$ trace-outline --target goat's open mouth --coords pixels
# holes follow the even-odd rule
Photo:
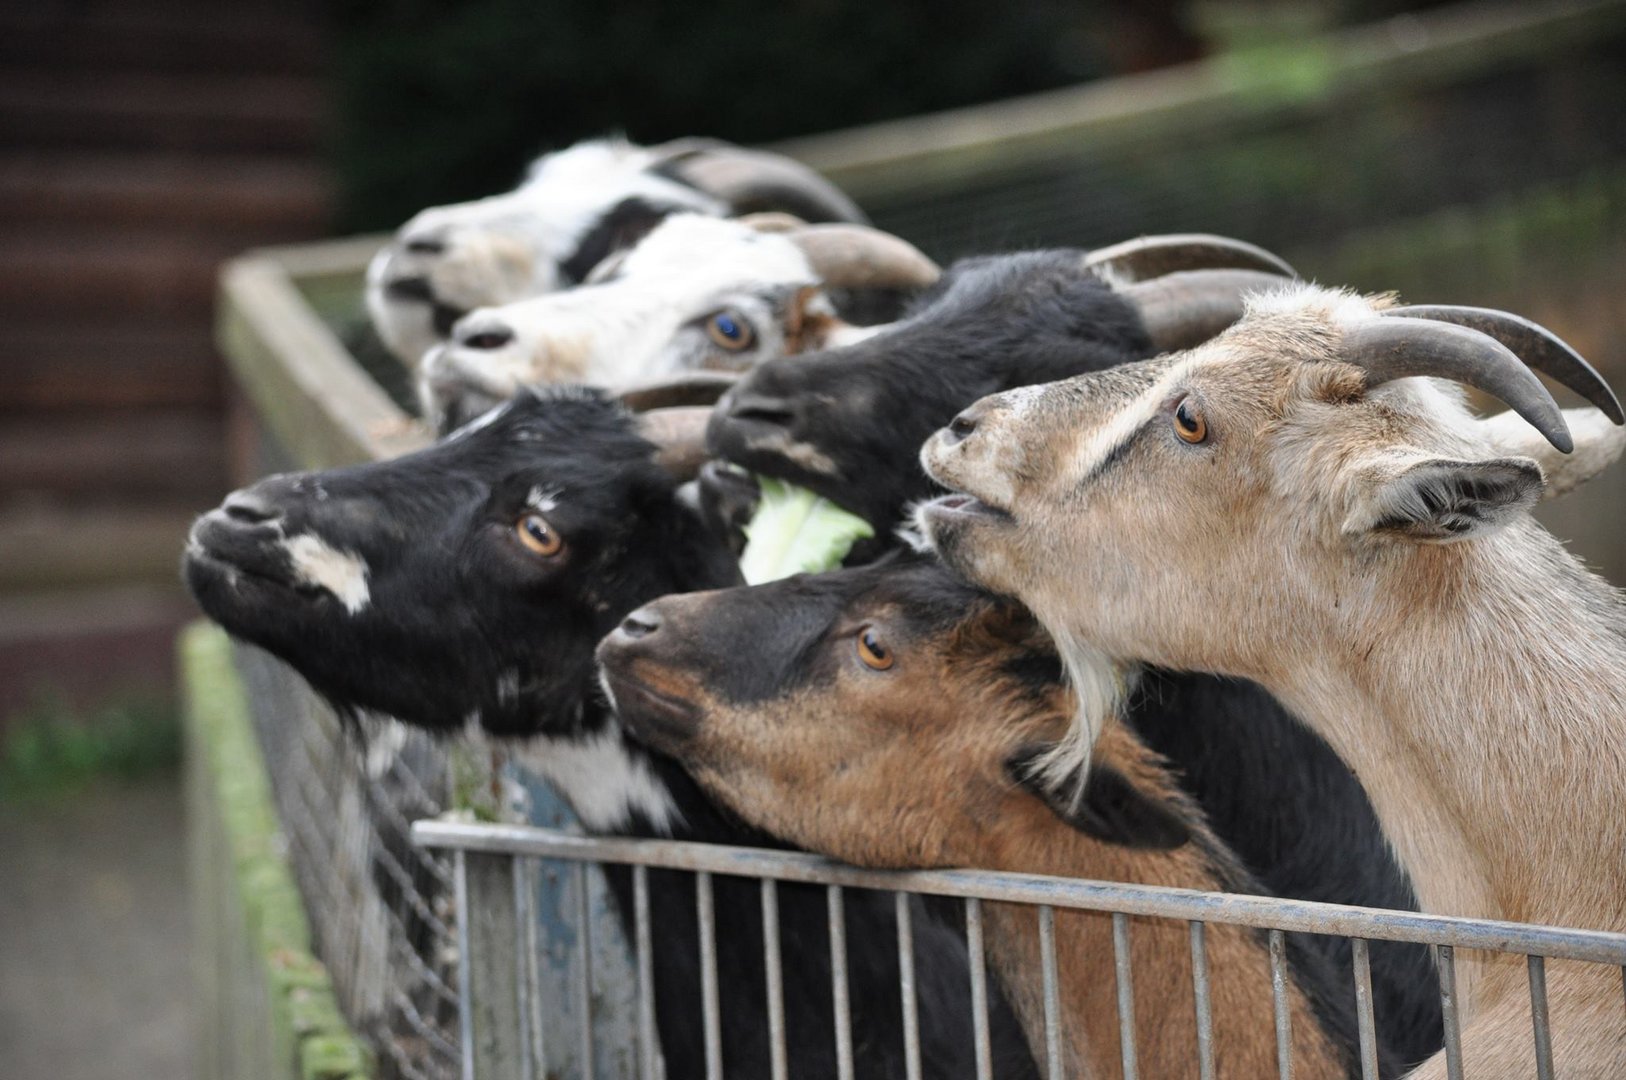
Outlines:
[[[436,295],[429,279],[423,276],[397,277],[384,285],[384,294],[389,298],[399,302],[420,303],[430,306],[431,320],[437,333],[444,337],[450,336],[453,326],[466,314],[466,310],[444,302]]]
[[[614,697],[617,713],[635,736],[659,749],[671,750],[687,741],[697,733],[702,712],[694,703],[606,665],[604,670],[606,681]]]
[[[956,493],[937,498],[925,504],[922,508],[923,514],[943,520],[978,520],[1002,525],[1013,524],[1015,519],[1010,512],[968,494]]]
[[[385,294],[392,299],[433,304],[437,299],[427,278],[420,276],[396,278],[387,282],[384,289]]]

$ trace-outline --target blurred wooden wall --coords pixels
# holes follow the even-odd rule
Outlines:
[[[214,281],[219,261],[252,245],[316,237],[324,231],[332,187],[320,159],[327,117],[324,35],[313,6],[266,0],[99,0],[73,3],[37,1],[0,8],[0,544],[0,720],[39,683],[82,694],[128,679],[151,682],[169,672],[171,628],[191,611],[177,586],[176,565],[188,522],[224,492],[222,368],[210,342]]]

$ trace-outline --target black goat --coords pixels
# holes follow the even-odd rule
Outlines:
[[[747,373],[717,405],[708,432],[708,447],[717,457],[803,485],[869,520],[879,538],[854,550],[851,562],[863,562],[888,544],[903,505],[935,490],[914,461],[921,443],[965,406],[986,394],[1099,370],[1204,340],[1241,316],[1244,293],[1285,282],[1291,268],[1253,246],[1213,237],[1156,237],[1093,253],[1061,249],[958,260],[903,319],[869,338],[846,347],[766,361]],[[1109,281],[1136,281],[1118,288]]]
[[[284,658],[342,710],[383,712],[428,730],[454,735],[467,727],[514,741],[521,760],[549,778],[595,832],[784,847],[721,809],[673,762],[629,741],[596,687],[592,649],[632,608],[662,595],[736,584],[739,571],[723,545],[678,498],[675,479],[657,463],[632,414],[597,391],[530,392],[435,447],[387,463],[271,478],[234,494],[194,527],[185,563],[186,580],[204,610],[233,633]],[[657,1022],[667,1076],[687,1078],[705,1074],[694,879],[678,872],[650,872]],[[714,883],[725,1066],[728,1075],[767,1076],[769,1055],[760,895],[755,882],[722,877]],[[892,897],[849,890],[846,901],[855,1057],[864,1077],[902,1077],[905,1069]],[[798,1075],[832,1076],[836,1070],[826,899],[822,887],[782,885],[780,895],[788,1044]],[[922,1046],[929,1076],[968,1075],[973,1057],[969,972],[964,940],[941,923],[923,917],[915,922]],[[993,1015],[1000,1076],[1036,1076],[1021,1028],[1001,999]],[[606,875],[624,921],[632,916],[631,873],[612,867]]]
[[[1098,269],[1114,261],[1108,252],[1047,251],[959,260],[901,323],[849,347],[765,362],[740,379],[713,412],[707,435],[711,451],[744,467],[805,486],[869,520],[877,536],[856,546],[848,563],[866,562],[887,547],[908,503],[934,491],[915,459],[923,439],[982,395],[1113,366],[1215,333],[1241,314],[1241,293],[1271,280],[1248,270],[1198,270],[1116,287]],[[1395,862],[1362,787],[1330,747],[1255,685],[1233,680],[1153,671],[1144,674],[1132,722],[1148,744],[1171,760],[1219,833],[1270,891],[1283,896],[1410,910],[1418,905],[1409,882]],[[1443,1041],[1437,975],[1425,946],[1374,942],[1371,956],[1378,1024],[1401,1061],[1422,1061]],[[737,478],[708,466],[704,479],[709,499],[738,511],[752,499]],[[1348,972],[1351,949],[1343,938],[1315,940]],[[1214,243],[1199,251],[1210,266],[1226,258],[1228,248]],[[1256,268],[1265,265],[1244,248],[1235,263]]]

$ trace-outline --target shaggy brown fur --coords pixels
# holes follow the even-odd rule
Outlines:
[[[777,640],[761,610],[793,610],[795,581],[752,589],[666,597],[631,617],[658,620],[660,634],[613,634],[599,650],[607,682],[625,722],[655,746],[678,757],[699,781],[750,822],[798,845],[861,865],[912,868],[963,866],[1212,890],[1243,888],[1246,877],[1157,759],[1124,728],[1112,723],[1102,734],[1095,765],[1118,773],[1139,796],[1177,820],[1191,839],[1169,850],[1150,850],[1104,841],[1065,821],[1066,805],[1013,778],[1013,761],[1066,733],[1072,707],[1049,640],[1019,607],[986,599],[923,622],[920,611],[894,598],[848,605],[812,646]],[[1187,926],[1179,921],[1132,919],[1135,1015],[1140,1076],[1167,1078],[1197,1076],[1192,966]],[[1055,922],[1068,1076],[1110,1079],[1121,1075],[1110,915],[1059,911]],[[1255,1078],[1277,1073],[1269,966],[1263,935],[1251,929],[1214,924],[1206,928],[1217,1068],[1222,1077]],[[987,903],[987,951],[1040,1056],[1045,1052],[1037,913],[1021,905]],[[1326,1033],[1297,985],[1290,992],[1295,1076],[1347,1076],[1350,1060]],[[732,650],[750,643],[778,688],[761,693],[719,672],[740,662]],[[864,629],[877,634],[895,663],[881,672],[862,664],[853,636]],[[794,653],[793,669],[775,669],[775,654]],[[753,613],[748,602],[771,589],[778,592]]]

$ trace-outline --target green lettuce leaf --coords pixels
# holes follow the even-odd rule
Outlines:
[[[874,531],[867,522],[805,488],[758,475],[761,499],[750,523],[744,529],[747,540],[740,562],[743,575],[748,584],[758,584],[805,572],[818,572],[836,568],[858,540],[873,537]]]

